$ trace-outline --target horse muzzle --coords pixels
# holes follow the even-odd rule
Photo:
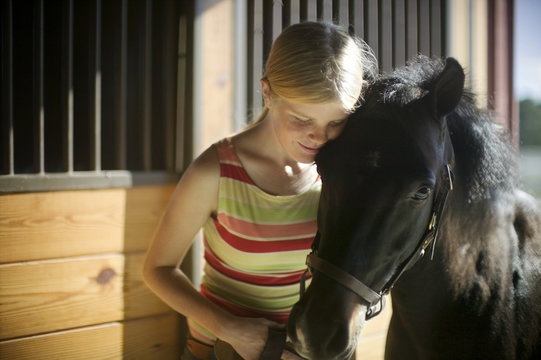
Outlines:
[[[310,298],[310,288],[307,292],[293,308],[290,314],[287,331],[290,342],[288,346],[294,349],[296,353],[305,358],[312,360],[338,359],[349,360],[355,349],[359,334],[364,322],[367,307],[359,304],[357,299],[353,298],[345,303],[337,304],[336,299],[349,299],[349,296],[330,296],[325,299],[321,298],[315,299]]]

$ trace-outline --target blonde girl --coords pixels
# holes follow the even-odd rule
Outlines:
[[[205,151],[191,164],[178,183],[149,248],[144,267],[144,278],[149,287],[170,306],[188,319],[190,334],[182,359],[214,359],[213,346],[217,339],[227,342],[246,360],[257,360],[263,351],[270,327],[281,327],[286,322],[291,307],[298,299],[300,277],[305,268],[304,262],[316,230],[316,216],[320,190],[320,183],[313,160],[321,146],[340,134],[348,115],[357,106],[367,79],[373,76],[376,70],[374,58],[365,45],[334,24],[304,22],[287,27],[273,43],[261,82],[265,108],[257,121],[243,131],[216,143]],[[202,227],[204,232],[205,266],[201,288],[196,290],[179,266],[191,246],[194,236]],[[297,359],[295,355],[284,350],[282,359]]]

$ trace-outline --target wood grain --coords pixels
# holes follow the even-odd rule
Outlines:
[[[363,336],[359,341],[356,352],[356,360],[383,360],[385,351],[386,333],[380,334],[375,334],[367,336]]]
[[[123,322],[117,322],[94,326],[5,341],[0,341],[0,358],[13,360],[26,359],[40,360],[59,359],[68,359],[72,360],[87,359],[178,359],[180,350],[178,335],[179,324],[178,316],[174,312],[165,315]]]
[[[16,194],[0,196],[0,263],[5,263],[67,257],[114,252],[146,250],[155,228],[173,190],[175,185],[139,187],[128,189],[115,189]]]
[[[141,270],[144,254],[138,253],[129,255],[114,254],[89,257],[32,262],[17,264],[0,265],[0,339],[7,339],[59,330],[128,319],[167,312],[169,308],[147,289],[141,278]]]

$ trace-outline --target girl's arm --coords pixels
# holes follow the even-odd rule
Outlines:
[[[187,277],[178,267],[191,246],[194,237],[204,223],[217,209],[219,177],[219,163],[215,148],[211,147],[192,163],[177,185],[148,250],[143,269],[143,277],[148,286],[164,301],[176,311],[199,323],[221,339],[231,344],[244,359],[257,359],[263,348],[267,335],[267,328],[275,323],[262,319],[248,319],[235,316],[215,305],[196,290]]]

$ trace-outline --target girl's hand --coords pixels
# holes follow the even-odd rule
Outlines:
[[[293,353],[285,349],[281,357],[281,360],[305,360],[305,359],[296,354]]]
[[[282,327],[283,325],[261,318],[246,318],[236,317],[234,321],[225,328],[225,332],[220,338],[224,341],[228,342],[244,360],[258,360],[265,346],[267,340],[269,327]]]

